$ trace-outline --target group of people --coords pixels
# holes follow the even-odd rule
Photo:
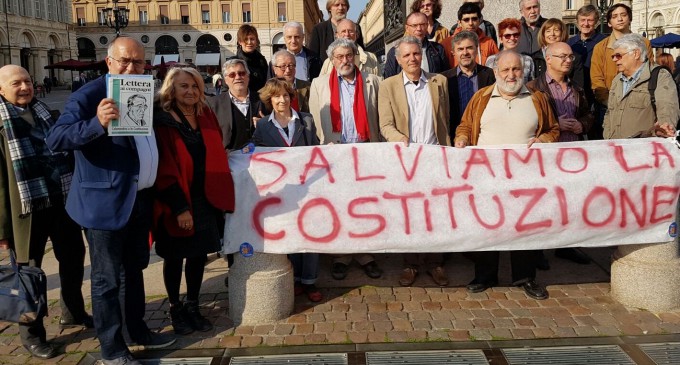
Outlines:
[[[464,1],[458,12],[458,23],[451,32],[436,22],[442,6],[440,0],[416,0],[406,20],[405,35],[390,49],[382,78],[375,55],[363,50],[360,27],[346,18],[349,0],[327,0],[330,19],[315,26],[306,47],[303,26],[292,21],[284,26],[285,49],[274,54],[268,63],[259,51],[258,30],[245,24],[238,31],[238,55],[222,65],[223,93],[206,97],[203,77],[191,66],[169,69],[153,105],[153,134],[146,136],[108,136],[106,127],[121,116],[115,102],[106,96],[105,76],[92,80],[70,96],[58,121],[53,120],[46,105],[35,98],[30,75],[22,67],[10,65],[0,68],[1,151],[5,162],[0,172],[3,204],[0,219],[0,245],[14,249],[19,264],[40,266],[47,238],[51,238],[59,266],[63,326],[95,327],[104,364],[138,364],[129,351],[123,337],[124,324],[133,342],[154,349],[173,344],[175,337],[150,331],[143,319],[145,310],[143,269],[149,264],[149,231],[153,234],[156,252],[163,258],[163,278],[170,304],[169,313],[176,336],[213,328],[211,322],[200,314],[199,297],[207,254],[219,251],[225,214],[234,211],[234,186],[229,169],[228,153],[251,145],[281,147],[381,142],[416,143],[458,147],[545,143],[603,138],[673,136],[680,113],[675,83],[666,68],[656,71],[648,41],[630,31],[631,8],[615,3],[606,14],[613,33],[608,38],[597,33],[598,10],[588,4],[577,12],[580,34],[568,40],[562,21],[541,18],[539,0],[520,0],[521,19],[505,19],[495,26],[482,18],[483,1]],[[550,268],[542,251],[511,251],[512,283],[523,288],[530,298],[548,299],[547,289],[536,281],[536,270]],[[106,61],[110,74],[143,74],[144,46],[137,39],[121,36],[109,45]],[[411,286],[423,270],[437,286],[449,285],[442,253],[405,254],[399,285]],[[304,294],[314,303],[324,298],[315,285],[319,270],[319,255],[312,252],[289,255],[294,271],[296,296]],[[468,292],[481,292],[498,284],[499,252],[478,252],[466,254],[475,264],[474,278],[467,286]],[[22,343],[33,356],[44,359],[57,356],[40,319],[20,328]],[[334,255],[330,271],[334,279],[343,280],[355,260],[370,278],[380,278],[383,272],[371,254]],[[86,313],[81,290],[85,249],[81,227],[89,243],[93,317]],[[560,248],[555,255],[586,265],[590,259],[580,251]],[[188,288],[184,301],[179,293],[183,271]],[[656,73],[658,94],[648,89],[648,80]]]

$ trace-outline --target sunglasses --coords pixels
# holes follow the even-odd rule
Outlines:
[[[518,39],[520,37],[520,33],[506,33],[501,36],[505,39],[508,40],[512,38]]]
[[[234,79],[237,75],[241,77],[244,77],[248,74],[244,71],[240,71],[236,72],[231,72],[226,75],[229,78]]]
[[[615,53],[611,55],[611,59],[614,61],[617,61],[623,58],[623,56],[632,52],[634,51],[632,50],[627,52],[620,54],[622,53]]]

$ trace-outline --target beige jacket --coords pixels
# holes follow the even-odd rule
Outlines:
[[[341,143],[342,138],[341,133],[336,133],[332,131],[332,126],[330,114],[330,110],[331,94],[329,86],[329,74],[322,74],[313,80],[311,85],[309,97],[309,107],[315,123],[317,135],[321,144],[336,143]],[[379,85],[382,80],[380,77],[370,74],[362,73],[364,84],[364,96],[369,127],[371,143],[380,141],[380,132],[378,120],[378,95]]]
[[[364,51],[361,47],[358,47],[359,54],[355,56],[355,65],[358,66],[361,72],[371,74],[378,76],[381,76],[379,69],[377,58],[373,53]],[[330,58],[326,58],[321,69],[320,75],[325,75],[330,73],[333,67],[333,65]]]
[[[603,135],[605,139],[614,139],[634,137],[646,137],[653,136],[654,124],[656,120],[662,123],[671,123],[674,127],[680,116],[680,111],[676,86],[672,77],[667,71],[663,70],[659,73],[655,95],[657,112],[655,116],[648,89],[648,83],[650,76],[650,68],[649,63],[645,62],[639,78],[627,93],[623,95],[623,84],[620,73],[615,76],[612,83],[608,101],[608,106],[604,120],[604,131]]]
[[[403,71],[385,80],[380,86],[378,103],[380,118],[380,130],[383,137],[389,142],[400,142],[404,136],[409,138],[409,115],[408,104],[403,79]],[[423,71],[427,80],[432,100],[434,123],[434,131],[440,145],[445,146],[452,146],[448,131],[449,115],[448,83],[446,77],[439,74],[428,73]]]

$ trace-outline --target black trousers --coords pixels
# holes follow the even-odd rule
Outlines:
[[[59,274],[61,286],[60,301],[63,316],[72,318],[80,321],[86,314],[81,288],[83,281],[85,249],[81,229],[68,215],[63,206],[53,207],[32,213],[31,218],[31,227],[28,266],[41,267],[48,236],[51,239],[56,258],[59,263]],[[30,345],[46,342],[46,332],[41,318],[31,325],[20,325],[20,336],[23,344]]]
[[[510,251],[512,278],[512,283],[518,285],[529,280],[535,279],[536,273],[536,264],[540,256],[540,250],[525,250],[523,251]],[[471,252],[466,255],[475,263],[475,282],[498,282],[499,251],[487,251],[485,252]]]

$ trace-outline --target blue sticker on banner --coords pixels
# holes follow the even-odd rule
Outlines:
[[[668,231],[669,236],[673,238],[675,238],[678,234],[678,226],[676,222],[674,222],[670,224]]]
[[[253,256],[254,252],[254,249],[252,245],[247,242],[245,242],[240,245],[240,251],[241,255],[245,257],[249,257]]]
[[[255,149],[255,145],[251,142],[242,148],[241,151],[242,154],[250,154],[254,153]]]

